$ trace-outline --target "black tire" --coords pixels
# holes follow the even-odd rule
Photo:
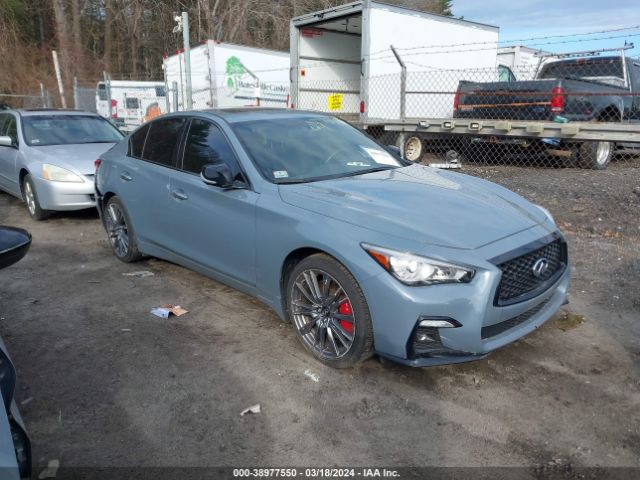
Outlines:
[[[591,141],[589,142],[582,142],[578,149],[578,164],[582,169],[604,170],[607,168],[613,156],[614,148],[614,143],[609,141]]]
[[[335,368],[350,368],[373,356],[373,331],[371,318],[367,302],[361,289],[354,277],[342,264],[326,254],[315,254],[301,260],[291,271],[286,281],[285,292],[287,315],[294,328],[301,343],[316,359],[328,366]],[[303,276],[310,271],[318,273],[317,279],[324,279],[323,275],[328,275],[335,283],[335,290],[331,290],[331,282],[327,288],[326,307],[328,317],[314,316],[309,312],[309,306],[300,306],[298,302],[304,300],[299,289],[300,278],[310,278]],[[341,327],[347,317],[351,317],[351,343],[348,349],[344,341],[349,342],[349,330]],[[342,315],[344,303],[349,304],[350,315]],[[333,296],[339,292],[338,287],[342,288],[345,295]],[[316,344],[318,337],[325,339],[322,345]],[[321,329],[323,319],[328,323],[327,328]],[[322,338],[321,330],[326,332]],[[314,305],[309,300],[308,305]],[[338,353],[344,348],[344,353]]]
[[[129,215],[120,199],[116,196],[109,198],[104,209],[104,224],[114,255],[120,260],[126,263],[130,263],[140,260],[143,256],[138,249],[135,235]]]
[[[45,220],[51,216],[51,211],[47,210],[41,208],[33,180],[30,174],[27,174],[23,180],[22,187],[23,199],[27,205],[28,212],[32,219],[39,221]]]

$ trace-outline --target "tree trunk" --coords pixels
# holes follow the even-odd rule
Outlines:
[[[69,77],[70,40],[65,9],[64,0],[53,0],[56,36],[58,41],[58,48],[60,59],[62,77],[64,83]],[[65,92],[68,92],[68,88],[65,88]]]
[[[110,72],[111,68],[112,42],[112,19],[113,15],[112,8],[112,0],[105,0],[105,12],[104,35],[104,48],[103,61],[104,67],[107,72]]]
[[[81,26],[81,18],[79,0],[72,0],[71,4],[72,16],[73,49],[73,59],[74,71],[76,75],[83,72],[83,50]]]

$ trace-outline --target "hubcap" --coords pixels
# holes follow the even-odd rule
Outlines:
[[[355,337],[355,318],[352,311],[350,299],[338,281],[323,270],[309,269],[304,271],[296,278],[291,291],[291,309],[295,325],[302,337],[305,344],[323,358],[335,359],[342,357],[350,351]]]
[[[27,181],[24,188],[25,190],[25,198],[29,212],[33,215],[35,214],[36,208],[35,201],[35,197],[30,183]]]
[[[127,227],[123,212],[118,205],[113,203],[108,206],[105,221],[110,241],[114,251],[118,257],[123,257],[127,255],[129,247],[129,240]]]
[[[596,155],[596,160],[599,165],[603,165],[607,162],[611,149],[611,142],[604,142],[602,141],[598,143]]]

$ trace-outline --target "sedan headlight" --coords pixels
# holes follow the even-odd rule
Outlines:
[[[43,168],[42,173],[43,178],[47,180],[61,182],[73,182],[78,183],[83,182],[83,179],[78,175],[68,170],[58,166],[47,164],[43,164]]]
[[[475,274],[474,269],[457,265],[412,254],[366,244],[362,244],[363,249],[386,270],[405,285],[428,285],[448,283],[469,283]]]
[[[555,225],[555,221],[552,215],[549,210],[542,206],[537,204],[534,204],[534,206],[541,210],[545,215],[551,222],[551,223]]]

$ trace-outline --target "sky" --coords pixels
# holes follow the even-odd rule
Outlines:
[[[522,44],[555,52],[588,50],[623,46],[625,41],[635,42],[636,47],[627,54],[634,56],[640,54],[640,0],[470,0],[453,0],[453,12],[456,17],[462,16],[468,20],[500,26],[500,45],[515,44]],[[571,35],[571,37],[545,40],[532,40],[521,42],[511,42],[512,40],[539,37],[550,35]],[[628,27],[637,26],[636,29],[591,35],[577,35],[583,33]],[[567,43],[557,43],[578,39],[586,41]],[[618,37],[609,39],[601,38],[610,36]],[[555,42],[552,44],[543,44],[548,42]]]

